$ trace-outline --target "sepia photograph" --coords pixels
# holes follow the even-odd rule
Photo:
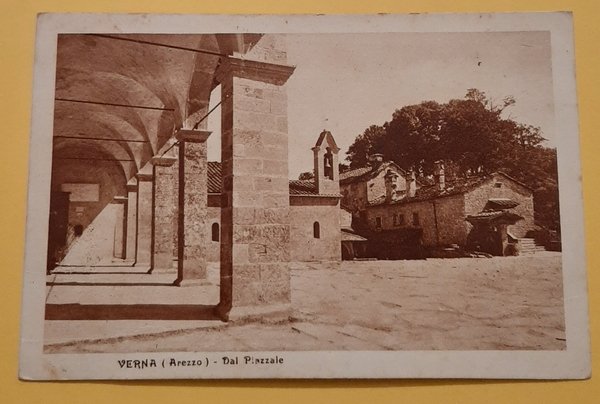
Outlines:
[[[85,15],[77,20],[65,15],[46,15],[45,25],[38,20],[22,341],[22,377],[32,379],[295,377],[450,377],[581,378],[589,367],[585,282],[574,278],[585,272],[575,86],[571,48],[569,14],[512,15],[320,16],[203,16],[201,29],[189,30],[202,16],[131,16]],[[516,359],[528,364],[519,370],[507,366]],[[450,355],[447,364],[435,364],[440,355]],[[548,369],[563,361],[564,369]]]

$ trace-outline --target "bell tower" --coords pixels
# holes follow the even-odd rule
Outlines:
[[[316,187],[319,194],[339,194],[339,174],[338,155],[339,149],[330,131],[323,130],[320,134],[318,139],[315,145],[312,149],[314,154],[314,171]]]

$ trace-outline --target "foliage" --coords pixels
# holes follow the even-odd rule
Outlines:
[[[372,125],[356,138],[348,150],[346,159],[353,169],[367,164],[369,154],[382,153],[385,159],[393,161],[404,169],[413,169],[422,176],[432,175],[434,161],[444,160],[447,177],[463,177],[473,175],[483,175],[496,171],[503,171],[534,189],[534,197],[536,221],[540,226],[559,231],[559,222],[556,150],[543,145],[544,139],[539,128],[519,123],[502,115],[505,110],[515,104],[514,98],[508,96],[499,102],[495,102],[478,89],[469,89],[464,99],[455,99],[443,104],[433,101],[403,107],[393,112],[392,120],[381,125]]]
[[[314,173],[313,171],[309,171],[307,172],[303,172],[299,174],[298,180],[310,180],[314,178]]]

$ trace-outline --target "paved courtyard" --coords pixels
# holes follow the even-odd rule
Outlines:
[[[411,261],[345,261],[338,265],[295,263],[292,268],[292,313],[288,320],[266,318],[259,322],[226,323],[202,320],[53,320],[45,322],[45,351],[49,353],[84,352],[102,352],[302,350],[565,350],[561,254],[545,252],[529,256],[488,258],[434,259]],[[165,300],[172,303],[214,304],[218,294],[218,270],[216,266],[209,269],[209,282],[196,288],[178,288],[169,286],[168,274],[140,275],[134,286],[114,280],[119,274],[91,274],[99,279],[111,279],[105,286],[94,283],[78,284],[83,274],[53,275],[47,301],[54,304],[82,299],[91,304],[112,303],[127,304]]]

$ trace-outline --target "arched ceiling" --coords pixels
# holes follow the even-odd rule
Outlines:
[[[214,35],[153,35],[91,35],[65,34],[58,36],[54,126],[54,158],[75,158],[74,154],[85,151],[85,158],[112,158],[119,162],[127,180],[140,170],[186,120],[204,115],[211,91],[214,87],[214,72],[221,56],[248,50],[261,36],[224,34]],[[208,51],[211,55],[193,50]]]

